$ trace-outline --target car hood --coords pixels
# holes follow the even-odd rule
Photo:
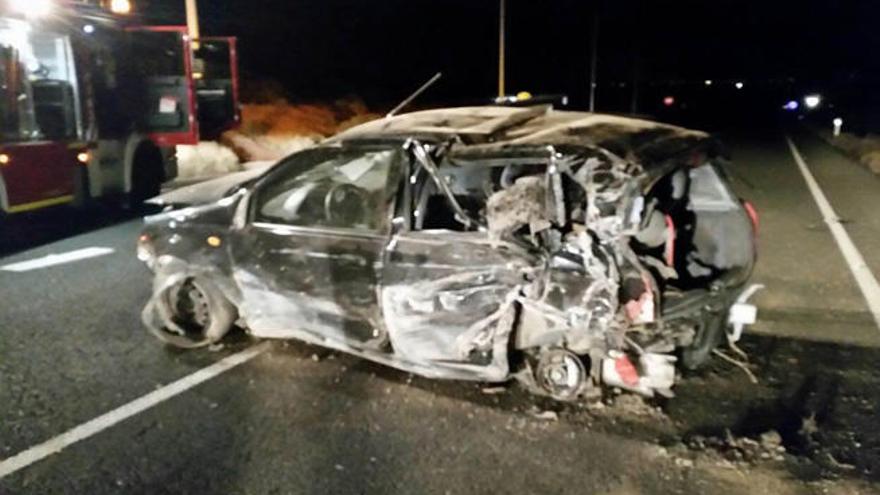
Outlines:
[[[273,166],[275,162],[265,162],[243,171],[230,174],[194,184],[181,187],[169,191],[149,200],[148,203],[161,206],[185,206],[209,203],[217,201],[227,196],[232,189],[257,178]]]

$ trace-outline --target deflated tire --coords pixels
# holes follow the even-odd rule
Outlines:
[[[168,287],[154,298],[155,305],[153,309],[158,317],[157,324],[148,325],[151,331],[163,341],[176,347],[189,349],[203,347],[220,341],[232,327],[237,317],[235,308],[211,280],[200,277],[190,277]]]

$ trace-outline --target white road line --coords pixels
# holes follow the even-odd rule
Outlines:
[[[880,285],[859,251],[841,223],[839,218],[815,179],[797,148],[789,136],[785,137],[793,156],[809,188],[818,207],[853,275],[860,289],[875,320],[876,325],[880,330]]]
[[[271,343],[265,342],[227,357],[222,360],[107,413],[72,429],[39,445],[30,448],[14,456],[0,462],[0,479],[10,475],[66,448],[75,443],[88,438],[205,382],[227,371],[247,362],[268,350]]]
[[[7,265],[0,267],[0,271],[19,272],[25,272],[50,267],[73,262],[107,255],[115,252],[113,248],[99,247],[90,247],[61,254],[51,254],[44,257],[22,262]]]

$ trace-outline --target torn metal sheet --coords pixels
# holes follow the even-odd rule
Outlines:
[[[291,156],[276,167],[207,203],[151,217],[139,243],[139,255],[156,274],[154,295],[143,314],[148,328],[168,342],[193,347],[218,340],[236,324],[256,337],[299,340],[357,355],[389,366],[428,377],[495,382],[517,379],[533,391],[565,401],[594,394],[603,387],[617,387],[648,396],[671,396],[678,366],[699,367],[729,336],[737,336],[755,318],[743,292],[754,263],[754,232],[749,214],[732,193],[720,165],[724,158],[715,141],[703,133],[635,119],[550,110],[490,107],[419,112],[359,126],[318,147]]]

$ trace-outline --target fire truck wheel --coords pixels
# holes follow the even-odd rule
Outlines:
[[[132,187],[129,197],[129,202],[130,206],[135,207],[142,205],[145,201],[154,197],[160,194],[163,180],[163,158],[159,149],[154,146],[143,144],[136,151],[132,165]]]
[[[86,167],[77,168],[75,187],[75,206],[79,208],[84,208],[89,207],[92,203],[92,198],[90,189],[88,169]]]

